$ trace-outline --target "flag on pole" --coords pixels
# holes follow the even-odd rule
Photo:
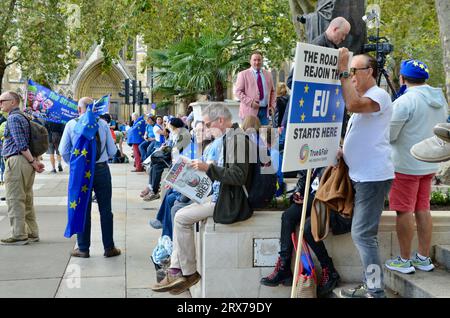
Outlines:
[[[69,239],[73,234],[84,232],[85,218],[91,194],[95,170],[96,152],[96,142],[95,137],[99,127],[96,119],[91,107],[87,107],[87,111],[79,119],[74,129],[75,134],[80,135],[73,149],[70,160],[70,168],[68,192],[68,221],[64,236]]]

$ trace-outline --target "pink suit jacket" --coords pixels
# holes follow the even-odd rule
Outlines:
[[[249,115],[257,116],[259,110],[251,107],[253,101],[259,102],[259,92],[256,79],[253,73],[252,68],[242,71],[238,74],[237,81],[235,86],[234,93],[240,101],[239,117],[242,119]],[[269,101],[267,109],[267,117],[269,114],[269,108],[274,109],[276,104],[276,99],[274,87],[272,78],[271,73],[265,70],[262,70],[266,83],[266,87],[269,91],[269,95],[268,99]]]

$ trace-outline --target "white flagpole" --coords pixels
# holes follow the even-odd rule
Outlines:
[[[304,197],[302,207],[302,212],[300,225],[299,232],[297,240],[297,248],[295,262],[295,267],[291,292],[291,298],[295,298],[297,287],[296,283],[299,272],[299,264],[301,255],[302,247],[303,234],[304,230],[306,215],[306,211],[308,203],[308,200],[310,189],[311,169],[308,169],[306,179]]]

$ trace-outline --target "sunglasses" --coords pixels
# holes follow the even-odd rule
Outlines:
[[[12,101],[14,99],[3,99],[5,100],[0,100],[0,105],[4,102],[8,101]]]
[[[355,75],[357,71],[361,70],[365,70],[371,68],[369,65],[368,67],[360,68],[353,68],[355,67],[350,68],[350,75],[353,75],[351,76]]]

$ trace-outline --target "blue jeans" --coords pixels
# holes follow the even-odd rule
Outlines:
[[[380,218],[383,210],[385,198],[389,191],[393,180],[385,180],[387,181],[367,182],[352,182],[355,191],[353,217],[351,231],[353,241],[359,253],[364,270],[363,279],[367,284],[369,291],[376,292],[383,290],[384,286],[383,281],[383,268],[380,260],[377,236]]]
[[[139,148],[138,146],[141,156],[142,163],[147,157],[147,150],[148,146],[153,142],[151,141],[146,141],[146,140],[139,144]]]
[[[112,191],[111,175],[107,163],[97,163],[95,169],[93,187],[97,200],[99,208],[103,245],[105,250],[115,247],[113,239],[113,217],[111,205]],[[84,232],[77,234],[77,240],[80,251],[88,252],[90,247],[91,227],[91,208],[92,200],[90,200],[86,214]]]
[[[269,123],[267,116],[267,106],[265,107],[261,107],[259,108],[257,117],[259,118],[261,125],[268,125]]]
[[[172,239],[173,229],[173,225],[171,217],[171,210],[179,193],[172,189],[170,189],[166,194],[161,204],[158,212],[156,217],[162,224],[162,236],[167,235]]]
[[[5,166],[5,162],[3,156],[0,156],[0,181],[3,182],[4,182],[4,178]],[[1,152],[1,148],[0,150]]]

